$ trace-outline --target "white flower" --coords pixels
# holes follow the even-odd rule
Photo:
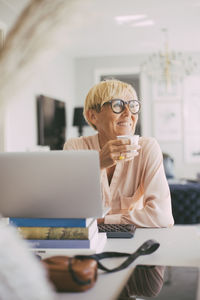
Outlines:
[[[48,281],[46,276],[46,272],[41,263],[30,251],[26,242],[19,235],[15,229],[10,226],[5,224],[1,219],[0,222],[0,300],[51,300],[55,299],[55,294],[52,287]]]

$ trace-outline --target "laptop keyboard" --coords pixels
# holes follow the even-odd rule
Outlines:
[[[98,224],[98,228],[99,232],[105,232],[107,233],[107,237],[112,238],[129,238],[133,237],[136,227],[132,224]]]

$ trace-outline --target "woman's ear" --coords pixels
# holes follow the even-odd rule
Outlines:
[[[89,122],[95,126],[96,128],[97,115],[96,117],[97,112],[93,109],[90,109],[86,111],[86,116]]]

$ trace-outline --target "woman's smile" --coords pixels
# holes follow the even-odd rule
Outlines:
[[[132,122],[124,121],[121,121],[117,122],[117,125],[121,127],[131,127],[132,126]]]

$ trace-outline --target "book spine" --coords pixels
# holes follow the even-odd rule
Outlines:
[[[28,239],[45,240],[43,239],[51,240],[82,239],[90,239],[94,233],[97,229],[97,220],[94,220],[89,227],[19,227],[17,228],[23,238]]]
[[[19,227],[86,227],[90,224],[93,219],[91,218],[84,218],[78,219],[70,218],[72,219],[67,218],[65,219],[59,218],[61,219],[45,218],[10,218],[9,221],[10,224]]]
[[[29,243],[32,248],[41,249],[50,249],[48,248],[57,249],[65,249],[63,248],[70,249],[76,249],[80,248],[85,249],[94,249],[96,246],[98,242],[98,231],[96,231],[91,240],[28,240]]]
[[[75,248],[77,249],[71,248],[72,249],[68,248],[61,249],[63,248],[52,249],[54,248],[43,249],[31,248],[30,251],[40,256],[42,259],[57,255],[59,256],[62,255],[74,256],[75,255],[88,255],[102,252],[103,251],[106,244],[107,238],[106,233],[98,233],[98,241],[95,247],[91,249],[89,248]]]

